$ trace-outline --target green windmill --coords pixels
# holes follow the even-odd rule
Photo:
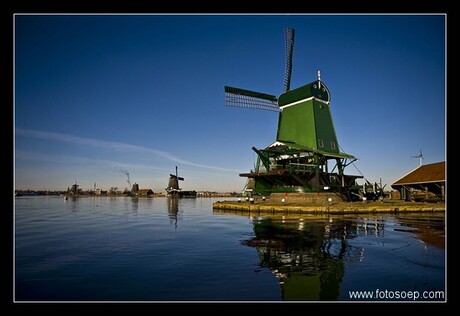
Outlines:
[[[276,141],[264,149],[251,148],[258,154],[257,162],[254,170],[239,175],[249,178],[245,190],[263,195],[268,195],[272,193],[305,192],[335,192],[344,200],[352,200],[358,196],[359,187],[356,183],[356,179],[363,176],[345,175],[344,169],[358,158],[340,151],[330,109],[330,91],[321,79],[319,70],[317,80],[293,90],[290,89],[295,30],[285,27],[285,70],[284,85],[285,91],[278,98],[273,95],[227,86],[224,87],[225,93],[225,102],[227,106],[266,110],[280,112],[276,137]]]

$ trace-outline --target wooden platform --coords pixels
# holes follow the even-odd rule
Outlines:
[[[412,212],[445,212],[445,203],[430,203],[408,202],[396,200],[378,201],[366,202],[368,203],[358,202],[320,203],[299,204],[301,203],[282,203],[258,200],[253,202],[245,201],[218,201],[213,204],[213,209],[218,210],[237,211],[251,213],[264,213],[273,214],[277,213],[288,214],[348,214],[357,213],[361,214],[376,213],[389,213]]]

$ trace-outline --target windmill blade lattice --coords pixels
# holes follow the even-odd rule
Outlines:
[[[257,109],[273,111],[280,112],[277,102],[277,98],[275,96],[271,95],[248,90],[227,86],[224,87],[225,93],[225,106]]]
[[[295,33],[294,29],[289,28],[285,28],[285,74],[284,81],[285,91],[289,91],[290,90],[290,86],[292,69],[293,51],[294,47],[294,39]]]

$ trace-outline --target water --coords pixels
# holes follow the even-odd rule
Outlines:
[[[334,301],[351,300],[349,291],[378,291],[388,296],[377,299],[384,300],[389,296],[414,291],[432,293],[445,290],[444,216],[437,214],[358,216],[257,216],[213,211],[212,204],[218,199],[200,198],[193,199],[94,197],[65,200],[61,197],[16,197],[15,205],[15,301],[269,301],[292,300]]]

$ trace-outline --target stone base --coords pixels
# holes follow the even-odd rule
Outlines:
[[[318,192],[316,193],[272,193],[268,199],[272,202],[281,203],[284,198],[286,203],[329,203],[327,202],[334,203],[343,202],[342,198],[338,194],[325,192]]]

